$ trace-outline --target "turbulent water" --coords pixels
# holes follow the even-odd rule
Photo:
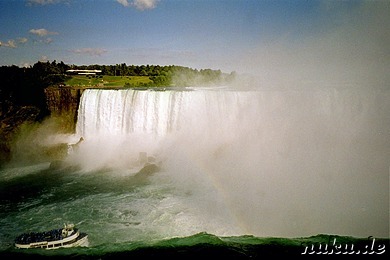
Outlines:
[[[389,238],[390,91],[380,89],[246,90],[212,89],[193,89],[180,91],[168,89],[164,91],[140,90],[85,90],[79,106],[76,134],[67,137],[68,143],[76,143],[81,136],[85,140],[70,149],[63,161],[1,168],[0,176],[0,252],[14,253],[13,239],[23,232],[49,230],[70,222],[89,235],[89,248],[62,249],[45,255],[104,255],[130,251],[135,255],[163,248],[185,250],[199,252],[196,246],[210,250],[211,245],[219,253],[253,256],[268,249],[259,249],[259,245],[280,244],[299,254],[304,251],[305,237],[313,237],[312,241],[329,242],[336,234],[341,242],[347,237],[351,240],[359,238]]]

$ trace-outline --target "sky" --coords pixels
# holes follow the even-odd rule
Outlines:
[[[96,64],[107,65],[126,63],[128,65],[178,65],[198,69],[218,69],[228,73],[233,72],[261,75],[264,79],[281,78],[292,80],[322,80],[331,77],[339,81],[348,81],[356,76],[367,81],[375,79],[380,85],[389,82],[390,38],[390,1],[384,0],[331,0],[122,0],[0,0],[0,66],[30,66],[39,61],[62,61],[67,64],[84,65]]]

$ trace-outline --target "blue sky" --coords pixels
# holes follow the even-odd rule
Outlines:
[[[335,73],[342,66],[346,66],[356,74],[366,67],[380,68],[385,74],[389,56],[389,1],[374,1],[286,0],[0,0],[0,65],[30,66],[40,60],[62,61],[68,64],[130,64],[180,65],[198,69],[206,68],[220,69],[224,72],[247,72],[278,76],[288,74],[294,68],[294,74],[303,77],[307,74],[316,72],[312,69],[319,66],[317,71]],[[358,67],[363,62],[365,66]]]

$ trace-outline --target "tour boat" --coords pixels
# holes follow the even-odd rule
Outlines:
[[[32,248],[36,248],[53,249],[65,247],[88,246],[88,235],[85,233],[80,233],[78,229],[72,224],[64,224],[64,228],[54,229],[49,231],[39,232],[35,232],[25,233],[19,236],[15,240],[15,246],[18,248],[28,249]]]

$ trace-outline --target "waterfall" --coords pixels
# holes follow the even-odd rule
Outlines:
[[[218,132],[218,134],[227,134],[235,124],[239,122],[242,116],[239,109],[242,104],[246,102],[250,94],[228,91],[148,91],[126,90],[104,90],[90,89],[85,91],[81,99],[79,110],[77,128],[77,135],[86,137],[87,138],[91,135],[113,135],[148,134],[154,136],[159,137],[185,130],[193,132],[199,130],[204,134],[208,134]]]
[[[389,133],[390,92],[386,90],[370,89],[317,89],[306,90],[267,90],[249,91],[195,89],[191,91],[115,90],[104,90],[90,89],[83,92],[78,113],[77,134],[86,140],[72,159],[86,169],[116,168],[116,174],[130,173],[131,159],[143,152],[154,155],[163,162],[163,171],[155,177],[173,184],[180,199],[184,199],[188,209],[197,208],[208,219],[229,215],[228,227],[232,221],[246,234],[300,235],[317,233],[368,234],[359,231],[363,222],[373,234],[382,234],[388,225],[388,211],[382,209],[388,207]]]

